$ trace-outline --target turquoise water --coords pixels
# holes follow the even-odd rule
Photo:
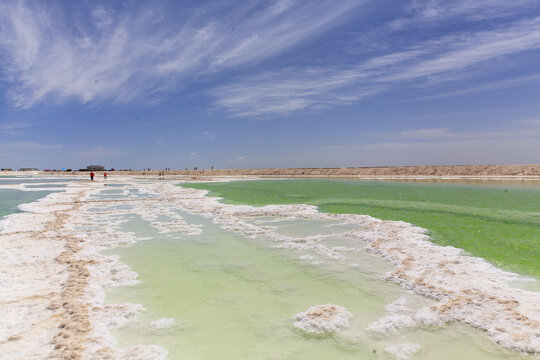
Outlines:
[[[211,190],[211,195],[223,197],[225,203],[255,205],[303,203],[317,205],[322,212],[366,214],[382,219],[406,221],[428,229],[433,241],[442,245],[450,245],[461,248],[477,256],[484,258],[498,266],[528,275],[540,276],[540,182],[522,181],[464,181],[460,182],[438,181],[410,181],[406,182],[342,180],[273,180],[269,181],[246,181],[238,182],[183,184],[194,188]]]
[[[0,176],[0,185],[16,184],[20,184],[22,183],[26,184],[39,183],[48,183],[65,182],[65,183],[73,181],[81,181],[77,178],[55,177],[51,178],[47,177],[46,178],[40,177],[28,177],[6,176]]]
[[[12,213],[20,212],[18,205],[30,202],[32,202],[44,197],[52,192],[51,190],[43,191],[25,191],[14,189],[4,189],[0,188],[0,219],[3,217]],[[31,189],[38,189],[43,187],[50,188],[57,188],[60,190],[67,185],[68,181],[75,181],[78,179],[69,179],[56,177],[52,178],[33,177],[23,176],[0,176],[0,186],[6,185],[28,184],[26,186]],[[43,183],[46,185],[34,185],[39,183]],[[65,183],[63,184],[49,184],[51,183]]]
[[[18,205],[25,203],[32,202],[43,197],[44,197],[50,193],[50,191],[24,191],[8,189],[0,189],[0,219],[5,216],[14,213],[19,212]]]

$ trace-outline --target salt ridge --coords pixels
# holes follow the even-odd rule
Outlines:
[[[104,288],[116,286],[127,286],[137,283],[137,275],[133,272],[115,256],[104,256],[97,251],[107,248],[131,244],[138,240],[133,234],[121,232],[118,228],[124,220],[117,210],[112,217],[105,206],[102,212],[96,211],[94,202],[83,203],[104,189],[97,184],[71,184],[61,192],[54,193],[32,203],[21,205],[21,209],[28,212],[9,215],[0,224],[1,229],[0,255],[9,254],[11,260],[0,264],[0,315],[5,326],[0,333],[0,349],[4,355],[14,359],[24,358],[43,359],[80,357],[84,359],[164,359],[167,355],[166,349],[153,345],[138,345],[124,349],[116,349],[116,340],[110,335],[110,330],[123,324],[137,314],[143,307],[138,304],[121,304],[105,305]]]
[[[293,325],[295,328],[306,334],[318,336],[329,335],[338,332],[343,329],[349,327],[349,321],[352,316],[344,307],[332,304],[327,304],[325,305],[316,305],[311,307],[304,312],[299,313],[294,316],[295,321]]]
[[[320,213],[314,205],[271,205],[260,207],[219,203],[219,198],[207,197],[208,191],[176,187],[169,184],[158,184],[147,188],[175,200],[182,210],[210,218],[224,229],[241,233],[253,237],[263,235],[275,239],[279,246],[296,250],[309,249],[338,260],[345,260],[347,252],[366,251],[380,256],[395,265],[395,270],[385,275],[386,279],[414,292],[436,300],[435,304],[419,310],[414,315],[402,315],[392,319],[396,329],[411,326],[439,326],[445,323],[460,322],[485,331],[489,337],[504,347],[512,350],[534,354],[540,354],[540,293],[523,290],[511,286],[511,282],[520,276],[500,269],[481,259],[466,255],[463,250],[448,246],[439,246],[430,241],[426,230],[401,221],[385,221],[365,215]],[[298,238],[288,237],[276,233],[269,228],[248,223],[244,218],[269,216],[297,219],[330,220],[357,225],[357,229],[343,233],[356,247],[327,247],[318,241],[326,235]]]
[[[35,202],[21,206],[27,213],[12,214],[0,222],[0,255],[4,260],[0,265],[0,317],[7,326],[0,330],[0,352],[26,358],[47,359],[58,354],[57,346],[66,351],[78,352],[87,359],[164,359],[168,351],[157,346],[138,345],[127,349],[117,349],[109,330],[134,318],[143,307],[138,304],[105,305],[104,290],[108,287],[134,285],[138,276],[115,256],[106,256],[99,253],[102,249],[133,244],[146,239],[121,231],[121,225],[135,213],[161,233],[179,232],[188,235],[197,235],[203,230],[199,227],[189,224],[178,214],[179,210],[209,218],[223,229],[252,237],[264,236],[274,240],[277,246],[297,251],[310,250],[338,261],[346,261],[348,254],[364,251],[381,256],[395,266],[394,270],[385,275],[386,279],[437,301],[433,305],[414,311],[407,309],[405,299],[387,305],[389,315],[369,325],[369,330],[383,335],[400,331],[402,327],[437,326],[450,322],[460,322],[485,331],[495,341],[508,349],[535,354],[540,353],[539,311],[540,294],[515,288],[509,284],[519,276],[502,270],[480,259],[465,255],[461,249],[439,246],[430,242],[425,230],[403,222],[385,221],[363,215],[331,214],[320,213],[316,207],[307,205],[272,205],[261,207],[221,204],[218,198],[208,197],[206,191],[184,188],[165,182],[127,184],[120,189],[122,200],[100,199],[102,183],[69,183],[64,189]],[[278,234],[275,227],[248,222],[258,217],[274,217],[286,220],[329,220],[357,226],[354,230],[336,234],[294,237]],[[70,333],[59,329],[61,318],[67,316],[62,304],[66,291],[77,296],[68,299],[70,309],[90,322],[88,329],[67,329],[81,338],[62,338]],[[322,241],[338,234],[351,240],[351,247],[328,247]],[[74,279],[73,265],[80,272]],[[18,321],[23,316],[26,322]]]

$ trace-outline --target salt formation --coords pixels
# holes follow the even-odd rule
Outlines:
[[[345,328],[349,327],[349,321],[352,316],[344,307],[337,305],[327,304],[325,305],[317,305],[310,307],[307,311],[299,313],[294,316],[295,321],[293,325],[295,328],[307,334],[314,335],[323,335],[335,333]]]
[[[395,358],[399,360],[405,360],[409,358],[409,356],[415,354],[420,348],[421,347],[417,344],[413,343],[404,343],[402,344],[385,347],[385,351],[390,354]]]
[[[393,302],[387,305],[385,308],[386,311],[392,313],[402,313],[408,310],[407,305],[407,298],[403,296]]]
[[[179,211],[207,217],[223,229],[254,238],[261,236],[274,240],[275,246],[301,253],[314,253],[341,262],[347,261],[349,254],[363,251],[382,257],[395,266],[384,278],[405,288],[434,300],[435,304],[417,310],[407,309],[405,300],[399,300],[387,306],[388,315],[371,324],[367,330],[383,335],[397,333],[404,327],[437,326],[456,321],[483,330],[496,342],[509,349],[536,354],[540,353],[540,294],[510,286],[518,276],[495,267],[481,259],[465,255],[461,249],[432,244],[425,230],[403,222],[385,221],[362,215],[320,213],[314,205],[272,205],[260,207],[223,204],[217,198],[207,197],[207,191],[182,188],[167,182],[140,182],[130,179],[128,184],[120,185],[112,200],[100,183],[71,182],[61,192],[53,193],[38,201],[21,206],[27,213],[11,214],[0,222],[0,318],[3,326],[0,330],[0,352],[6,358],[45,359],[68,358],[97,359],[164,359],[167,354],[166,349],[153,345],[138,345],[119,350],[110,330],[133,319],[142,308],[140,304],[105,304],[105,288],[137,284],[137,275],[117,257],[100,253],[104,249],[132,244],[145,239],[122,230],[122,225],[134,216],[142,218],[159,233],[191,235],[200,234],[203,229],[184,220]],[[309,334],[330,334],[346,327],[351,316],[342,306],[328,304],[315,306],[296,316],[294,327]],[[354,230],[333,234],[296,237],[280,235],[275,227],[252,222],[254,218],[270,218],[285,220],[328,220],[356,226]],[[337,236],[350,240],[350,246],[327,246],[325,240]],[[413,346],[403,346],[399,349],[390,348],[391,354],[412,353]],[[23,186],[5,185],[22,190],[31,190]],[[30,188],[36,191],[44,188]]]
[[[168,329],[174,326],[175,324],[175,322],[173,318],[161,318],[163,319],[156,320],[151,322],[150,325],[153,328],[159,330]]]
[[[314,251],[339,261],[345,261],[349,253],[364,251],[380,256],[394,265],[395,269],[387,274],[385,278],[407,289],[437,301],[434,305],[419,310],[413,314],[393,314],[382,321],[390,332],[398,332],[402,327],[425,326],[440,326],[446,323],[459,322],[483,330],[495,341],[506,348],[517,351],[536,354],[540,352],[540,293],[518,289],[511,286],[511,282],[518,279],[518,275],[497,268],[482,259],[466,255],[463,250],[448,246],[440,246],[431,242],[426,230],[401,221],[385,221],[364,215],[319,213],[316,206],[298,204],[290,205],[270,205],[259,207],[219,203],[219,198],[210,198],[205,190],[186,189],[163,183],[154,185],[146,185],[146,191],[157,192],[159,196],[174,199],[182,210],[210,218],[223,229],[240,233],[249,237],[265,236],[275,240],[276,246],[297,251]],[[338,234],[292,237],[279,234],[270,228],[255,225],[247,220],[258,217],[278,217],[283,219],[326,220],[355,225],[357,229]],[[351,240],[351,247],[330,247],[323,244],[322,240],[340,235]]]
[[[413,319],[411,311],[407,306],[407,301],[405,297],[400,297],[400,298],[385,306],[385,311],[390,314],[368,325],[367,330],[373,333],[381,335],[388,335],[396,333],[402,328],[408,327],[412,327],[417,325],[416,321]]]
[[[104,256],[99,250],[133,243],[139,240],[132,234],[120,231],[120,225],[126,221],[117,210],[108,214],[108,207],[117,205],[91,199],[104,189],[97,184],[83,184],[71,183],[61,192],[53,193],[40,200],[19,206],[28,213],[19,213],[10,215],[0,222],[0,256],[4,259],[0,264],[0,316],[3,325],[0,331],[0,351],[6,359],[164,359],[167,355],[166,349],[153,345],[138,345],[123,349],[115,349],[116,341],[111,335],[110,331],[132,319],[143,307],[138,304],[105,304],[105,287],[135,285],[137,275],[121,262],[117,256]],[[106,211],[101,212],[99,206]]]

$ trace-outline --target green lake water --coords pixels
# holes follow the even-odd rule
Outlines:
[[[388,220],[402,220],[428,229],[434,242],[443,245],[450,245],[461,248],[498,266],[527,275],[540,277],[540,182],[526,181],[463,181],[459,182],[431,181],[381,181],[291,179],[285,180],[270,180],[185,184],[181,186],[211,190],[210,195],[223,197],[225,203],[254,205],[306,203],[318,206],[321,212],[338,213],[365,214]]]
[[[121,348],[139,344],[158,344],[169,350],[169,360],[257,360],[396,359],[385,350],[390,346],[411,343],[420,345],[420,351],[408,359],[443,359],[480,360],[533,359],[533,357],[506,350],[492,341],[484,332],[458,324],[449,324],[439,327],[421,327],[405,328],[396,333],[383,336],[367,331],[368,325],[389,314],[385,306],[402,297],[406,298],[410,312],[431,305],[432,301],[382,279],[384,273],[392,269],[392,265],[377,256],[362,252],[347,253],[347,260],[335,260],[311,250],[294,251],[275,247],[276,241],[264,237],[250,238],[222,229],[211,220],[179,211],[186,223],[201,225],[202,232],[197,235],[183,235],[179,232],[159,233],[151,221],[169,221],[165,214],[154,220],[145,220],[133,212],[122,215],[127,221],[121,225],[121,230],[146,239],[129,246],[106,250],[105,254],[116,254],[138,274],[140,283],[134,286],[108,289],[107,303],[139,303],[145,309],[128,323],[112,332]],[[463,239],[471,242],[467,234],[472,228],[481,230],[474,239],[487,247],[484,235],[490,230],[508,248],[512,240],[524,244],[527,253],[514,262],[490,258],[506,267],[535,275],[534,251],[538,252],[538,187],[514,184],[478,185],[302,180],[259,181],[189,185],[212,190],[214,194],[225,196],[227,202],[258,205],[292,203],[318,204],[322,211],[369,214],[378,217],[412,222],[431,230],[434,241],[459,246],[450,235],[463,233]],[[344,306],[352,315],[349,327],[334,335],[322,337],[307,336],[293,327],[294,315],[314,305],[328,303]],[[295,220],[291,221],[271,217],[250,219],[245,221],[274,226],[279,234],[297,236],[338,233],[348,230],[348,226],[328,221]],[[30,192],[0,189],[0,217],[18,211],[17,206],[45,196],[51,191]],[[116,184],[118,188],[105,188],[93,199],[117,199],[126,197],[125,189],[131,195],[149,196],[122,184]],[[320,241],[329,247],[344,245],[349,240],[338,235]],[[446,232],[418,222],[428,217],[433,225],[465,228],[460,231]],[[171,328],[157,328],[153,322],[163,318],[175,321]],[[102,214],[103,225],[112,220],[109,211]],[[501,237],[498,229],[505,226],[514,226]],[[99,213],[102,208],[98,207],[88,213]],[[497,248],[495,255],[505,252]],[[121,208],[130,208],[127,202]]]
[[[528,359],[527,356],[507,351],[492,342],[484,333],[465,326],[453,324],[438,328],[423,328],[405,329],[392,336],[379,336],[369,333],[365,328],[372,322],[387,315],[384,306],[404,295],[412,309],[427,306],[432,302],[381,279],[384,272],[391,269],[391,265],[376,256],[364,253],[352,254],[346,262],[334,260],[311,253],[314,259],[325,261],[316,265],[298,258],[306,253],[273,248],[274,241],[261,237],[251,239],[221,229],[210,220],[182,213],[188,223],[202,225],[202,233],[198,235],[178,235],[168,236],[158,233],[140,218],[133,217],[122,229],[150,239],[128,247],[109,250],[105,253],[118,255],[140,276],[138,285],[113,289],[106,292],[109,303],[135,302],[144,305],[145,309],[135,320],[114,331],[114,335],[119,341],[118,346],[122,348],[138,344],[158,344],[169,350],[169,359],[227,360],[340,359],[395,359],[384,350],[389,346],[410,342],[421,345],[421,349],[415,358],[430,359]],[[336,335],[320,338],[306,336],[293,328],[293,315],[314,305],[328,303],[340,304],[353,314],[349,328]],[[307,235],[327,225],[316,222],[299,221],[285,224],[273,222],[284,233]],[[151,322],[164,318],[174,319],[175,325],[168,329],[156,329]],[[350,263],[357,263],[360,267],[352,267]]]

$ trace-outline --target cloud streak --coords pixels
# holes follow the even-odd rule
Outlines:
[[[11,86],[9,97],[15,107],[26,108],[45,102],[63,103],[72,100],[85,104],[92,104],[104,102],[125,103],[138,99],[150,103],[159,101],[171,91],[188,85],[197,79],[229,69],[266,60],[286,51],[302,42],[309,40],[346,20],[351,10],[358,6],[359,1],[345,0],[337,3],[327,0],[315,0],[308,3],[294,0],[264,1],[260,0],[238,6],[228,3],[211,3],[192,8],[177,8],[170,4],[139,5],[136,9],[115,10],[101,5],[87,8],[81,3],[71,7],[62,7],[55,3],[8,1],[0,4],[0,49],[3,53],[0,63],[4,74]]]
[[[449,22],[458,20],[475,21],[480,21],[507,17],[522,13],[528,10],[534,9],[537,5],[536,0],[516,0],[511,2],[504,0],[477,0],[473,1],[465,0],[455,0],[451,1],[439,0],[414,0],[406,7],[405,16],[389,23],[391,29],[398,30],[414,27],[424,27],[432,25],[442,21]]]
[[[229,85],[217,87],[209,92],[215,97],[217,106],[226,110],[234,116],[264,116],[270,114],[286,114],[296,111],[322,108],[334,105],[344,105],[356,102],[366,97],[403,86],[423,86],[432,87],[443,82],[454,82],[458,79],[471,79],[486,70],[480,65],[496,61],[502,57],[515,55],[527,51],[540,50],[540,17],[515,22],[509,27],[505,26],[471,33],[458,33],[427,40],[411,45],[405,49],[368,58],[354,65],[325,67],[293,68],[250,76],[241,77]],[[496,72],[500,68],[493,64]]]
[[[90,159],[98,159],[113,158],[123,156],[128,154],[128,152],[124,150],[106,147],[98,146],[94,146],[87,150],[75,153],[79,157]]]
[[[344,159],[351,158],[361,159],[363,165],[433,165],[442,164],[441,159],[444,159],[444,164],[492,164],[515,163],[535,163],[540,155],[540,123],[535,119],[528,119],[520,121],[515,121],[506,128],[485,131],[467,132],[453,131],[446,128],[429,128],[404,130],[391,133],[369,133],[370,143],[354,144],[339,144],[313,149],[314,152],[329,153]]]
[[[489,71],[493,74],[504,71],[504,65],[497,60],[540,49],[540,17],[532,17],[530,9],[539,9],[534,0],[489,0],[467,1],[415,0],[398,5],[394,17],[366,32],[367,43],[379,43],[375,51],[369,47],[356,49],[355,56],[322,52],[320,59],[304,58],[300,62],[312,65],[291,66],[292,61],[281,67],[269,61],[297,49],[310,41],[359,15],[369,1],[344,0],[337,3],[329,0],[257,0],[249,3],[223,2],[200,2],[191,7],[170,3],[138,4],[132,7],[78,4],[69,7],[53,2],[6,1],[0,4],[0,68],[7,85],[9,101],[17,108],[27,108],[40,104],[63,104],[71,101],[91,106],[137,102],[144,105],[159,103],[171,96],[182,96],[191,87],[203,88],[213,99],[214,110],[225,110],[230,116],[262,118],[299,112],[315,112],[335,106],[354,104],[382,93],[407,88],[430,90],[426,99],[490,90],[495,86],[504,87],[531,81],[531,77],[523,76],[473,86],[439,94],[430,91],[441,84],[478,79]],[[432,31],[427,35],[407,37],[420,28],[438,29],[450,23],[478,22],[475,26]],[[227,77],[240,71],[247,74],[234,78]],[[394,40],[404,36],[408,38],[404,44]],[[18,131],[2,129],[5,134]],[[200,138],[210,139],[215,135],[211,134]],[[504,18],[501,22],[490,20]]]
[[[40,150],[60,149],[64,146],[60,144],[44,144],[32,141],[16,141],[12,142],[0,144],[0,149],[9,150],[31,151]]]
[[[1,132],[7,135],[14,136],[23,133],[24,129],[28,128],[34,125],[35,124],[24,122],[19,122],[17,123],[8,123],[0,125],[0,132]]]

